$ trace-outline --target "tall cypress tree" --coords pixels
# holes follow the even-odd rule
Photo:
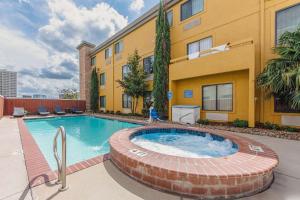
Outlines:
[[[161,0],[160,5],[158,17],[156,23],[156,39],[155,50],[154,57],[155,55],[154,64],[154,81],[153,86],[154,106],[161,116],[166,116],[168,109],[168,100],[167,96],[168,88],[168,69],[170,62],[170,29],[169,24],[167,18],[167,14],[164,8],[164,4]]]
[[[98,104],[99,100],[98,102],[99,96],[99,85],[98,76],[96,70],[96,68],[94,68],[92,72],[91,78],[91,82],[90,99],[91,109],[93,112],[97,112],[99,108],[99,102]]]

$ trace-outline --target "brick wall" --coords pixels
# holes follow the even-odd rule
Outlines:
[[[75,107],[79,108],[79,110],[85,111],[86,109],[86,102],[83,100],[68,100],[48,99],[32,99],[12,98],[5,98],[4,103],[4,115],[12,115],[14,107],[22,107],[31,114],[36,114],[39,106],[45,106],[49,112],[53,113],[56,105],[60,105],[63,109]],[[0,103],[1,105],[1,100]],[[0,110],[1,112],[1,107]]]
[[[2,118],[4,113],[4,97],[2,96],[0,96],[0,118]]]

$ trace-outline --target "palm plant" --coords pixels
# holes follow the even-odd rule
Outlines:
[[[280,57],[272,59],[267,63],[266,67],[262,73],[258,76],[257,81],[257,85],[265,91],[267,97],[275,96],[282,99],[290,105],[292,109],[300,109],[300,26],[296,31],[292,32],[286,32],[279,38],[278,45],[274,48],[274,52]]]

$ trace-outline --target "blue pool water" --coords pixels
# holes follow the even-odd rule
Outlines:
[[[56,162],[53,155],[53,139],[59,126],[64,126],[67,134],[67,165],[71,165],[109,152],[109,145],[108,141],[111,135],[117,131],[126,128],[131,128],[141,126],[136,124],[118,121],[87,116],[78,116],[76,117],[60,117],[44,119],[25,120],[26,125],[45,157],[52,170],[57,169]],[[60,151],[59,147],[61,143],[59,136],[58,145],[59,153]]]
[[[230,155],[236,153],[238,150],[238,146],[231,141],[220,136],[210,134],[196,131],[190,131],[179,129],[152,129],[154,130],[142,131],[132,136],[131,141],[137,145],[152,151],[169,155],[185,157],[198,158],[203,158],[222,157]]]

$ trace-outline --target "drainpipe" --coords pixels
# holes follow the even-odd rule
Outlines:
[[[260,3],[260,70],[259,72],[261,73],[264,67],[265,61],[265,0],[261,0]],[[260,92],[260,121],[264,122],[264,94],[262,90]]]

